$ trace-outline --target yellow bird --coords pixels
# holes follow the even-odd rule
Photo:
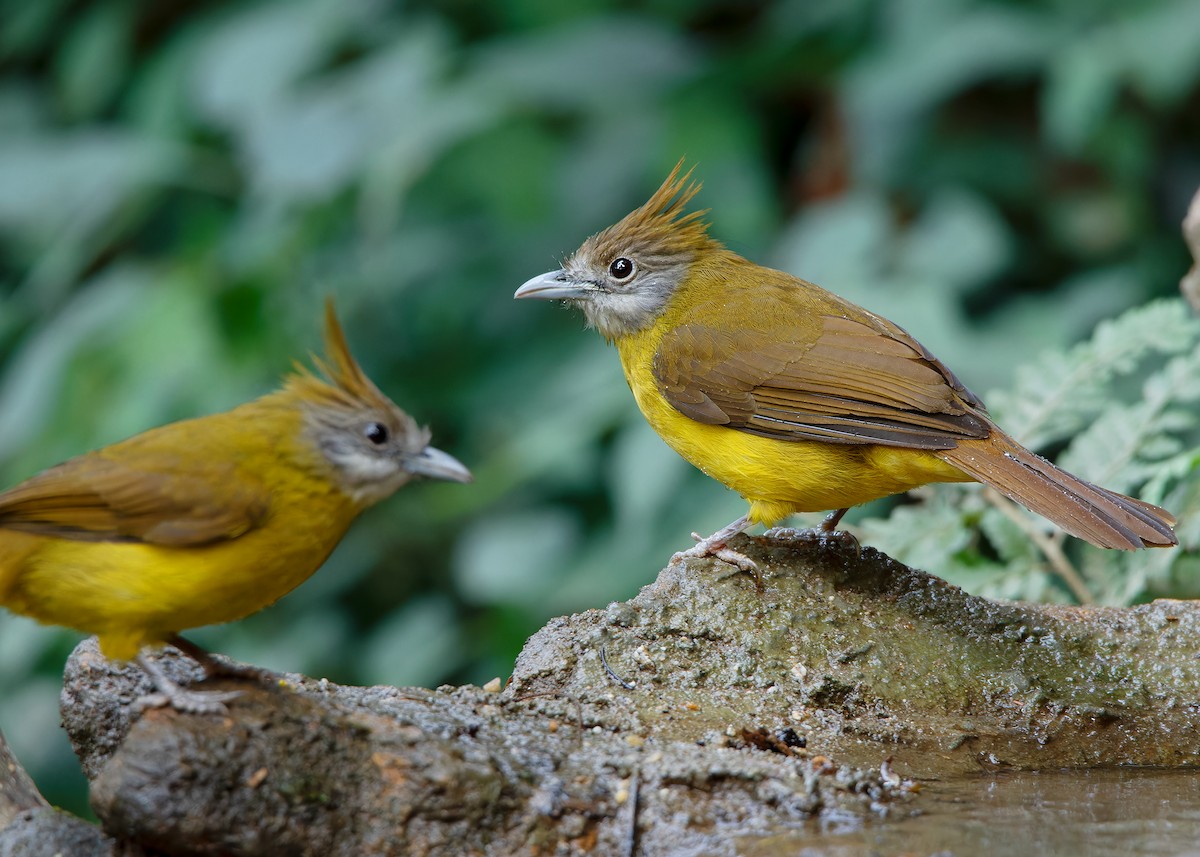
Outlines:
[[[236,693],[197,692],[178,687],[142,654],[145,647],[169,643],[197,660],[209,674],[231,671],[178,634],[184,629],[238,619],[268,606],[306,580],[322,565],[358,514],[418,476],[467,482],[472,476],[460,462],[429,445],[430,434],[377,389],[351,356],[330,300],[325,312],[327,361],[313,360],[327,381],[298,365],[280,390],[224,413],[169,424],[57,465],[0,494],[0,604],[17,614],[97,635],[102,653],[116,660],[137,659],[160,691],[148,703],[196,712],[219,712]]]
[[[589,324],[617,347],[625,375],[641,412],[668,445],[703,472],[741,494],[750,504],[749,513],[737,520],[675,557],[713,555],[751,571],[754,563],[726,547],[728,540],[754,523],[771,525],[793,512],[835,510],[821,527],[830,534],[848,507],[933,482],[983,481],[1069,532],[1101,547],[1126,549],[1175,545],[1174,518],[1161,508],[1085,482],[1020,446],[991,420],[982,402],[945,366],[901,327],[800,278],[747,261],[709,236],[703,211],[685,212],[700,186],[679,175],[682,161],[647,202],[614,225],[587,239],[559,269],[529,280],[516,291],[515,298],[562,299],[581,308]]]

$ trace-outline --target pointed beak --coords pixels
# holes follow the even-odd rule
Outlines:
[[[571,300],[586,299],[599,289],[593,283],[574,280],[564,270],[556,270],[535,277],[525,282],[514,294],[515,299],[531,298],[545,300],[554,300],[558,299]]]
[[[405,470],[414,475],[437,479],[466,483],[472,482],[473,477],[465,466],[452,456],[433,447],[428,446],[418,454],[406,458],[403,465]]]

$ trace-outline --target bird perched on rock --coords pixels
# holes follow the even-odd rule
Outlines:
[[[833,510],[822,529],[830,533],[848,507],[933,482],[984,482],[1069,532],[1100,547],[1126,549],[1175,545],[1174,518],[1162,508],[1089,484],[1022,447],[991,420],[981,399],[901,327],[809,282],[746,260],[709,236],[703,211],[685,211],[699,187],[680,174],[682,161],[647,202],[614,225],[589,238],[558,269],[529,280],[516,291],[515,298],[561,299],[581,308],[589,324],[616,345],[629,386],[649,425],[681,456],[749,501],[749,513],[737,520],[675,557],[714,555],[751,571],[751,560],[726,548],[727,541],[754,523],[772,524],[794,512]]]
[[[238,619],[266,607],[303,582],[322,565],[358,514],[419,476],[468,482],[471,474],[457,460],[429,445],[430,434],[375,387],[352,357],[330,301],[325,314],[326,362],[313,358],[324,379],[298,365],[280,390],[226,412],[162,426],[49,469],[0,494],[0,604],[16,613],[97,635],[103,654],[117,660],[138,659],[160,692],[148,701],[194,712],[220,712],[232,694],[187,690],[172,682],[142,651],[149,646],[170,644],[197,660],[209,674],[232,671],[178,635],[184,629]]]

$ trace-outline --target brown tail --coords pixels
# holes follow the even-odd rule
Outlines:
[[[1101,547],[1130,550],[1145,547],[1169,547],[1178,543],[1172,528],[1176,519],[1164,509],[1091,484],[1070,474],[1021,446],[995,427],[988,438],[960,441],[956,448],[934,453],[977,480],[993,487],[1011,499],[1052,521],[1066,532]]]

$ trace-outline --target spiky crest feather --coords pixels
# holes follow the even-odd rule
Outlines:
[[[702,249],[717,249],[724,246],[708,235],[707,208],[685,213],[687,205],[702,187],[702,182],[691,182],[694,165],[680,176],[685,161],[681,158],[666,179],[648,200],[621,220],[589,239],[579,251],[592,259],[602,259],[626,253],[652,258],[675,257],[693,254]]]
[[[312,354],[310,358],[316,370],[325,377],[319,377],[310,369],[297,361],[293,365],[295,371],[285,380],[285,390],[307,401],[348,409],[356,409],[365,406],[385,411],[395,411],[396,407],[365,374],[350,352],[343,330],[337,317],[332,298],[327,298],[325,304],[325,359]]]

